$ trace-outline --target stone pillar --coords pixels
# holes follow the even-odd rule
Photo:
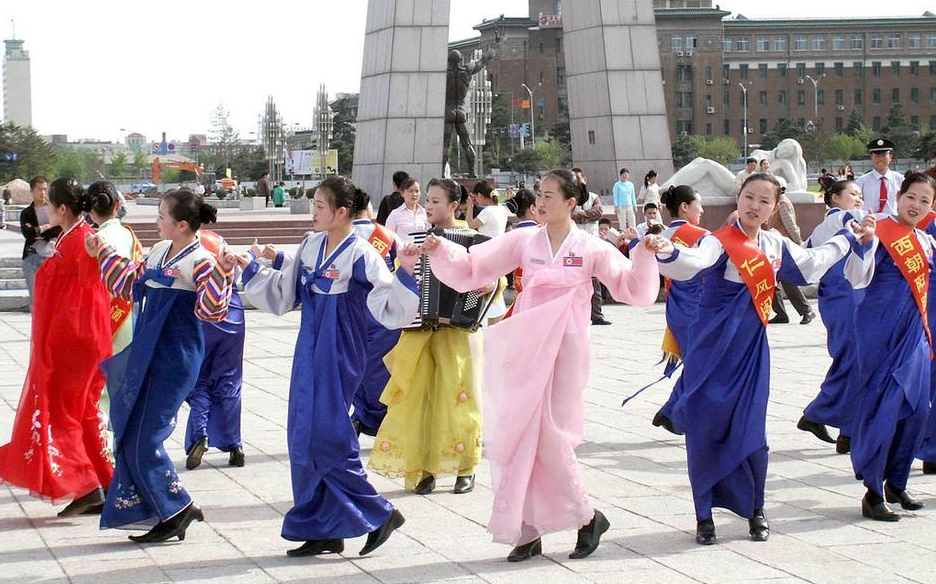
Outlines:
[[[442,175],[443,128],[450,0],[369,0],[357,122],[352,181],[370,194],[375,208],[383,196],[389,193],[393,171],[404,170],[425,184],[429,179]]]
[[[673,166],[652,0],[577,0],[563,3],[563,22],[571,133],[574,163],[585,171],[591,191],[609,195],[621,167],[628,167],[638,193],[645,173],[650,169],[658,171],[662,182],[673,173]]]

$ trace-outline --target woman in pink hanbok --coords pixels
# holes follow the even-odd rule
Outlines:
[[[579,200],[589,194],[570,171],[558,170],[546,175],[536,198],[537,214],[544,226],[516,230],[467,250],[430,235],[421,250],[430,254],[434,274],[447,285],[461,292],[475,289],[520,266],[524,272],[523,294],[519,295],[511,317],[489,328],[484,337],[485,444],[493,475],[494,507],[488,527],[495,541],[514,545],[508,561],[522,561],[542,553],[541,535],[577,528],[579,537],[571,559],[585,558],[597,549],[601,535],[610,527],[607,518],[589,502],[574,452],[583,435],[583,391],[588,377],[591,279],[596,276],[618,300],[639,306],[653,305],[659,290],[659,274],[654,255],[659,238],[649,235],[628,259],[605,242],[575,227],[570,216]],[[518,346],[526,347],[522,353],[513,350]],[[407,253],[417,252],[409,245]]]

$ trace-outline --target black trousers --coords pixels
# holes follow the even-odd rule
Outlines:
[[[601,284],[597,278],[592,278],[592,280],[594,291],[591,300],[591,320],[593,321],[603,319],[602,306],[602,301]]]
[[[801,317],[805,316],[812,310],[803,293],[798,286],[785,281],[780,280],[780,286],[775,287],[775,293],[773,303],[773,310],[781,319],[789,319],[783,298],[785,294]]]

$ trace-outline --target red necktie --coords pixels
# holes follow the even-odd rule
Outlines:
[[[887,177],[882,176],[880,180],[879,199],[879,213],[882,213],[887,203],[888,196],[888,192],[885,180]]]

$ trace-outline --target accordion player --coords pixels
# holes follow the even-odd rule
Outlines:
[[[419,285],[419,312],[417,318],[408,328],[412,329],[433,330],[446,326],[476,331],[484,321],[487,313],[495,297],[496,290],[488,294],[483,295],[475,291],[460,293],[445,285],[432,274],[431,264],[428,255],[422,254],[416,263],[413,274]],[[410,234],[414,244],[421,245],[430,232],[435,235],[467,248],[491,239],[470,229],[458,228],[438,228],[430,231]]]

